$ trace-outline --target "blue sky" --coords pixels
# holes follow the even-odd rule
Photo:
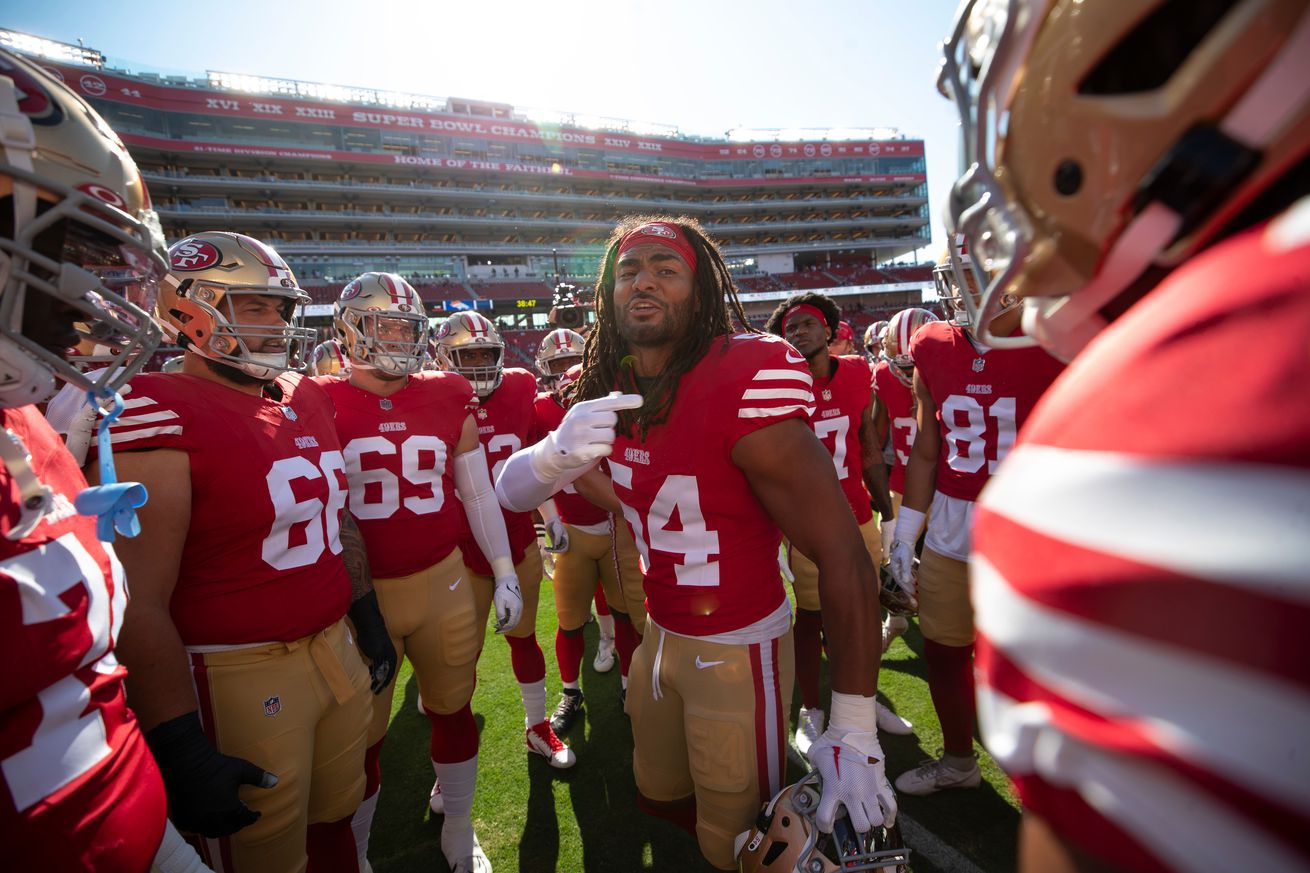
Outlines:
[[[207,4],[148,1],[132,3],[0,0],[0,25],[68,42],[78,39],[129,66],[197,75],[216,70],[505,102],[515,105],[673,124],[690,134],[720,135],[729,128],[889,126],[926,141],[935,254],[942,240],[939,210],[958,168],[957,124],[952,106],[934,90],[940,43],[952,21],[956,0],[813,0],[807,3],[767,0],[744,4],[707,0],[649,0],[645,2],[468,2],[379,0],[345,3],[334,0],[228,0]]]

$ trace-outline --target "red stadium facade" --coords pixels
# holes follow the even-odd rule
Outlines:
[[[541,329],[558,279],[588,287],[594,278],[603,242],[618,220],[632,213],[659,212],[694,216],[717,238],[743,292],[749,313],[762,316],[796,288],[828,289],[850,312],[857,327],[886,311],[919,304],[931,287],[929,268],[886,266],[929,244],[924,142],[883,131],[807,131],[812,140],[765,131],[713,139],[683,135],[672,128],[556,114],[552,124],[501,103],[427,97],[216,72],[199,79],[114,69],[97,52],[0,30],[0,43],[28,53],[92,104],[119,133],[144,173],[168,239],[211,228],[238,231],[268,241],[285,257],[315,300],[317,316],[347,281],[366,269],[399,272],[413,283],[431,309],[483,308],[506,328]]]

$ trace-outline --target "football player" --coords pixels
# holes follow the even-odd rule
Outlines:
[[[979,707],[984,740],[1015,783],[1025,809],[1018,864],[1022,870],[1310,870],[1310,766],[1307,762],[1310,595],[1310,354],[1310,9],[1303,0],[1122,3],[964,3],[946,46],[942,85],[960,107],[967,173],[952,187],[947,228],[988,240],[979,324],[1012,292],[1023,300],[1025,332],[1071,364],[1036,409],[977,509],[972,568],[978,614]]]
[[[123,473],[148,485],[153,497],[142,511],[143,538],[124,542],[121,553],[133,586],[118,650],[129,670],[128,689],[168,790],[170,814],[180,830],[201,835],[209,863],[231,872],[301,870],[312,856],[316,869],[353,870],[356,862],[350,822],[363,794],[365,744],[373,692],[386,689],[397,661],[371,585],[365,549],[348,511],[344,460],[333,422],[332,403],[321,387],[287,368],[313,332],[295,325],[294,309],[309,300],[278,253],[252,238],[233,233],[201,232],[173,244],[155,310],[166,337],[185,350],[182,373],[139,375],[110,439]]]
[[[879,321],[872,324],[866,329],[863,339],[864,353],[871,366],[875,364],[882,359],[882,338],[889,322],[885,321]]]
[[[428,341],[428,319],[416,290],[395,273],[367,272],[346,285],[334,306],[334,324],[349,367],[347,379],[324,375],[317,379],[333,402],[351,495],[349,504],[367,548],[377,598],[398,657],[408,656],[417,680],[424,713],[431,723],[430,757],[437,780],[429,799],[433,812],[445,814],[440,842],[448,862],[456,873],[490,873],[491,868],[475,837],[471,816],[476,782],[479,736],[470,705],[485,625],[479,625],[475,596],[458,544],[466,517],[475,540],[497,565],[495,600],[498,633],[513,629],[523,608],[504,525],[473,415],[478,403],[466,379],[454,372],[421,372]],[[366,760],[368,779],[364,801],[354,819],[357,846],[364,870],[370,829],[380,787],[380,753],[391,715],[395,679],[374,699]]]
[[[511,652],[512,669],[519,684],[525,715],[525,740],[528,750],[545,758],[553,768],[570,768],[577,762],[573,751],[558,738],[546,716],[545,659],[535,634],[538,600],[544,570],[530,513],[505,511],[504,521],[508,534],[512,562],[506,567],[493,566],[467,530],[460,545],[477,600],[479,628],[485,628],[493,593],[493,576],[498,580],[507,572],[517,573],[522,599],[521,621],[504,635]],[[535,418],[536,379],[528,370],[504,367],[504,342],[492,322],[476,312],[460,312],[445,320],[437,334],[437,354],[444,368],[460,374],[470,382],[480,402],[475,414],[478,435],[494,475],[510,454],[531,442]]]
[[[944,753],[897,778],[897,791],[923,796],[947,788],[971,788],[980,785],[981,774],[973,752],[975,711],[973,673],[974,626],[966,563],[975,501],[991,474],[1003,461],[1034,404],[1064,366],[1040,348],[1006,349],[990,347],[978,339],[968,302],[975,294],[970,256],[955,240],[935,272],[939,294],[955,314],[953,320],[924,323],[910,338],[909,353],[914,365],[913,383],[916,434],[905,471],[903,500],[892,539],[890,569],[903,598],[917,605],[931,697],[942,728]],[[1019,309],[1010,307],[989,324],[993,335],[1006,336],[1018,329]],[[915,548],[927,520],[922,562],[914,569]]]
[[[190,866],[174,866],[188,852],[173,830],[166,845],[165,786],[124,694],[125,671],[114,656],[127,595],[123,571],[112,547],[97,537],[97,520],[75,509],[88,486],[76,462],[35,407],[55,390],[57,377],[75,385],[83,405],[89,389],[108,400],[159,344],[162,335],[149,316],[166,263],[161,233],[138,169],[120,141],[92,108],[30,61],[0,50],[0,110],[6,129],[0,152],[0,466],[0,616],[0,652],[8,666],[0,683],[0,835],[5,867],[17,870],[86,870],[137,873],[162,863],[169,869],[200,869],[193,851]],[[64,357],[77,340],[79,323],[120,351],[87,376]]]
[[[608,636],[603,623],[597,662],[600,666],[604,647],[609,647],[609,669],[613,664],[616,632],[624,636],[620,656],[621,679],[626,687],[630,657],[645,626],[645,611],[641,596],[641,578],[635,542],[624,523],[615,524],[610,511],[592,504],[570,484],[542,505],[555,554],[555,571],[552,577],[558,622],[555,649],[562,685],[561,698],[550,719],[556,735],[567,733],[576,721],[584,700],[579,680],[585,645],[583,633],[594,595],[599,609],[602,603],[608,607]],[[558,427],[565,414],[566,402],[560,391],[581,373],[577,362],[555,379],[555,390],[536,396],[533,444]],[[548,334],[537,357],[542,374],[551,374],[553,357],[577,349],[579,362],[583,337],[570,331],[558,330]],[[609,594],[597,596],[598,584]]]
[[[879,525],[871,508],[871,499],[881,519],[890,520],[894,517],[888,490],[887,473],[871,415],[872,379],[866,361],[860,356],[836,357],[828,352],[841,317],[835,302],[818,292],[807,292],[790,297],[777,306],[765,325],[765,331],[785,338],[805,359],[813,381],[814,407],[808,423],[831,454],[837,477],[875,567],[882,563]],[[819,603],[818,567],[798,547],[789,548],[789,563],[798,610],[794,627],[795,665],[802,702],[794,743],[803,756],[824,730],[825,713],[820,699],[820,666],[824,622]],[[878,703],[878,728],[891,734],[911,734],[911,724]]]
[[[644,563],[649,628],[634,657],[627,701],[634,739],[634,773],[643,807],[694,829],[704,856],[719,869],[735,869],[734,838],[755,820],[761,804],[782,789],[787,712],[793,676],[790,606],[775,563],[781,531],[820,567],[820,603],[842,604],[825,617],[834,688],[829,727],[809,752],[825,783],[816,821],[828,833],[843,805],[860,831],[892,821],[896,809],[877,738],[875,696],[879,661],[877,576],[828,454],[807,423],[814,403],[804,358],[777,336],[737,332],[732,322],[747,323],[722,256],[692,219],[637,216],[620,223],[607,246],[597,290],[597,313],[574,403],[555,432],[509,461],[496,486],[503,505],[529,508],[608,454],[607,469]]]
[[[558,390],[568,371],[573,367],[581,364],[585,340],[581,334],[571,330],[561,328],[550,331],[543,337],[535,357],[535,361],[539,374],[540,387],[543,392],[552,392]]]
[[[908,352],[910,340],[923,324],[938,320],[934,314],[922,308],[909,308],[897,313],[887,324],[881,343],[882,357],[873,368],[874,392],[872,416],[875,430],[884,444],[890,439],[892,454],[889,476],[889,484],[894,511],[900,512],[903,499],[905,468],[917,430],[913,392],[913,361]],[[881,592],[883,604],[889,614],[883,625],[883,652],[908,629],[907,615],[914,613],[916,605],[897,585],[884,585]],[[887,563],[897,521],[893,518],[880,523],[880,535],[884,556]]]
[[[839,320],[838,326],[829,345],[829,351],[832,356],[848,356],[856,354],[855,335],[852,327],[848,322]]]

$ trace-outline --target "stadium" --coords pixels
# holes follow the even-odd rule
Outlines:
[[[739,130],[714,139],[683,134],[669,126],[556,112],[535,112],[483,100],[434,97],[216,71],[192,78],[115,68],[95,49],[0,29],[0,45],[28,53],[93,105],[120,135],[144,174],[168,240],[219,227],[252,235],[275,246],[313,298],[308,323],[327,330],[331,303],[346,282],[368,269],[400,273],[418,289],[431,314],[460,309],[479,309],[497,321],[520,365],[530,366],[559,282],[591,286],[604,240],[621,216],[652,211],[695,217],[720,243],[749,315],[758,325],[775,305],[797,289],[824,291],[838,300],[856,330],[931,295],[930,267],[902,265],[930,239],[924,142],[889,129]]]

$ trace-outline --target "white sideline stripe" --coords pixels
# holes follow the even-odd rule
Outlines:
[[[132,441],[137,439],[164,434],[181,434],[183,430],[181,425],[172,425],[129,431],[111,431],[111,444],[115,444]]]
[[[175,419],[179,417],[176,412],[169,410],[163,410],[158,412],[148,413],[127,417],[128,416],[121,417],[115,422],[115,426],[124,427],[167,420],[171,419]]]
[[[790,405],[767,408],[753,407],[743,408],[738,411],[738,418],[755,418],[779,416],[798,410],[803,411],[807,417],[811,415],[814,408],[792,404]]]
[[[802,381],[808,385],[813,385],[812,377],[809,373],[797,370],[783,369],[761,369],[753,376],[753,381],[784,380]]]
[[[763,400],[784,399],[804,401],[813,401],[812,391],[805,389],[773,388],[769,389],[759,388],[746,389],[742,396],[741,400]]]
[[[1289,739],[1310,737],[1310,694],[1293,685],[1208,656],[1151,641],[1039,605],[1015,591],[986,559],[975,554],[969,568],[978,629],[1025,673],[1067,699],[1101,715],[1128,717],[1150,732],[1154,743],[1206,771],[1216,771],[1259,794],[1273,793],[1299,809],[1310,805],[1310,762],[1298,757],[1295,748],[1288,748]]]
[[[785,767],[785,762],[779,760],[778,751],[779,740],[778,727],[780,721],[786,722],[780,711],[779,701],[774,688],[774,666],[771,641],[754,645],[759,650],[760,664],[760,672],[755,677],[756,691],[763,696],[764,736],[766,767],[770,779],[769,794],[771,798],[781,791]]]
[[[1241,464],[1166,463],[1117,453],[1069,450],[1028,444],[1014,449],[979,499],[989,509],[1039,533],[1075,545],[1147,563],[1175,573],[1252,589],[1310,605],[1310,474],[1290,468]]]
[[[1069,735],[1051,723],[1045,705],[1020,703],[982,684],[978,687],[979,709],[989,752],[1010,773],[1035,773],[1052,785],[1072,788],[1107,820],[1124,829],[1173,867],[1193,873],[1220,870],[1257,870],[1306,871],[1304,859],[1208,796],[1161,767],[1106,752]]]

